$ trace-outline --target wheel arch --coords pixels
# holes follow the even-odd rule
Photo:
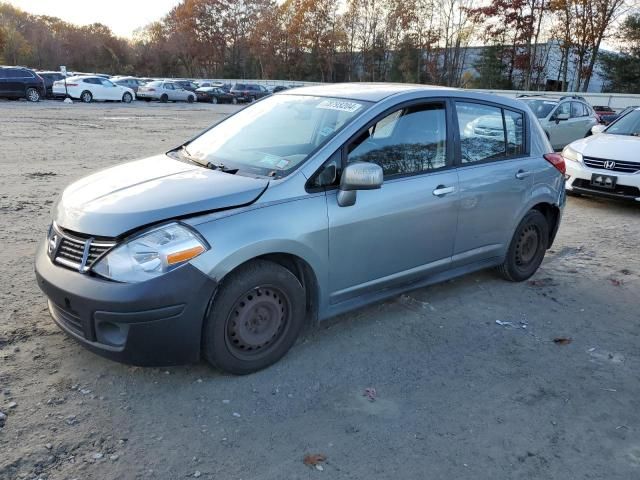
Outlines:
[[[561,212],[559,206],[546,202],[541,202],[532,206],[529,210],[536,210],[541,212],[545,217],[549,226],[549,237],[547,243],[547,250],[551,247],[554,241],[560,224]]]

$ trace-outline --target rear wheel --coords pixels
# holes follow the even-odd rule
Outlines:
[[[217,104],[218,102],[218,101],[217,97],[213,96],[211,100],[212,105],[213,104]]]
[[[251,96],[250,98],[250,102],[254,102],[256,101],[256,97],[255,96]]]
[[[511,281],[524,281],[530,277],[536,272],[543,260],[547,247],[549,236],[549,226],[546,218],[539,210],[530,210],[522,220],[516,229],[510,244],[504,263],[497,268],[504,279]]]
[[[301,329],[305,314],[305,291],[295,275],[285,268],[275,263],[263,260],[256,260],[231,273],[224,281],[214,298],[205,326],[203,351],[206,358],[211,364],[231,373],[238,374],[248,374],[264,368],[278,361],[293,345]]]
[[[194,101],[194,97],[190,95],[189,95],[187,99],[188,104],[189,103],[193,103]]]
[[[126,92],[124,94],[123,93],[122,102],[127,103],[131,103],[133,99],[132,95],[130,93]]]
[[[26,99],[31,102],[38,102],[40,99],[40,94],[36,88],[28,88],[26,91]]]
[[[167,103],[168,101],[168,96],[167,94],[163,94],[160,98],[160,101],[163,103]]]
[[[80,98],[83,103],[91,103],[93,99],[91,92],[85,90],[85,91],[82,92]]]

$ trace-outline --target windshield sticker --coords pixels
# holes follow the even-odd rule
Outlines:
[[[282,160],[281,157],[279,157],[275,155],[267,154],[260,161],[260,163],[269,167],[274,167]]]
[[[346,101],[336,100],[324,100],[315,108],[342,111],[346,112],[353,113],[360,109],[362,105],[358,103]]]
[[[281,159],[276,165],[277,168],[280,169],[286,169],[290,162],[289,161],[285,159]]]
[[[324,128],[323,127],[319,133],[320,136],[323,137],[330,135],[334,132],[334,129],[332,127],[326,126]]]

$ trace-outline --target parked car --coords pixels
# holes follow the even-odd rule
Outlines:
[[[186,80],[175,80],[174,83],[184,89],[189,91],[194,92],[199,88],[199,85],[192,81]]]
[[[0,97],[14,99],[25,98],[29,101],[36,102],[45,96],[46,92],[44,80],[40,77],[32,70],[22,67],[10,67],[0,66]]]
[[[617,113],[602,115],[600,117],[601,123],[604,125],[608,125],[612,123],[619,118],[636,109],[639,106],[630,106]]]
[[[287,90],[289,88],[285,86],[277,86],[272,89],[272,93],[276,93]]]
[[[176,83],[171,81],[154,81],[139,87],[137,94],[138,98],[148,101],[154,100],[158,100],[164,103],[168,101],[186,101],[190,103],[194,102],[197,99],[195,93],[188,90],[186,90]]]
[[[137,93],[139,87],[147,83],[142,80],[135,77],[120,77],[116,79],[112,79],[113,83],[122,86],[127,87],[134,91],[134,93]]]
[[[252,102],[256,100],[264,97],[270,95],[270,92],[264,87],[260,85],[256,84],[245,84],[237,83],[231,88],[230,93],[237,98],[238,102]]]
[[[640,108],[635,108],[607,127],[601,126],[594,127],[595,135],[574,142],[567,146],[562,153],[567,165],[567,175],[566,186],[567,192],[574,194],[582,194],[612,198],[624,199],[640,202],[640,158],[636,149],[640,149]]]
[[[66,79],[66,86],[64,81],[56,81],[53,85],[53,94],[56,96],[68,96],[74,99],[78,99],[85,103],[89,103],[93,101],[121,101],[125,103],[131,103],[135,98],[135,92],[130,88],[118,85],[105,78],[98,76],[71,77]]]
[[[64,80],[65,76],[61,72],[51,71],[38,71],[37,73],[44,81],[46,92],[45,96],[48,98],[54,98],[55,96],[53,93],[53,83],[60,80]]]
[[[322,320],[403,292],[492,266],[508,281],[525,281],[537,270],[558,229],[565,200],[563,157],[555,152],[527,106],[516,100],[464,90],[389,84],[338,84],[302,88],[274,95],[243,109],[170,152],[97,172],[69,186],[55,204],[53,222],[35,257],[37,282],[47,296],[50,314],[62,330],[91,350],[112,359],[137,364],[174,364],[206,358],[213,365],[236,374],[250,373],[274,363],[290,349],[306,320]],[[489,139],[466,128],[478,117],[511,118],[504,135]]]
[[[591,134],[591,128],[600,122],[591,106],[581,99],[574,97],[564,97],[560,100],[544,97],[521,98],[532,110],[540,122],[554,149],[559,150],[573,141]]]
[[[220,88],[216,87],[201,87],[195,91],[197,98],[198,102],[219,103],[231,103],[235,104],[238,102],[236,97],[229,93],[224,91]]]

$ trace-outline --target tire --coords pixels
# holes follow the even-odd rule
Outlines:
[[[37,102],[40,100],[41,96],[39,92],[36,88],[27,88],[25,94],[27,100],[31,102]]]
[[[215,97],[212,97],[211,102],[213,104],[217,104],[218,102],[218,101],[217,97],[213,96]]]
[[[91,103],[93,99],[92,93],[86,90],[82,92],[80,96],[80,100],[84,103]]]
[[[168,96],[167,94],[163,94],[162,96],[161,94],[160,101],[162,103],[167,103],[168,101]]]
[[[294,343],[303,325],[305,316],[305,290],[293,273],[278,264],[263,260],[255,260],[233,272],[224,280],[212,302],[212,306],[205,320],[203,336],[203,354],[209,363],[227,372],[239,375],[248,374],[270,366],[284,356]]]
[[[152,99],[150,98],[145,98],[146,103],[147,102],[151,102]]]
[[[189,103],[193,103],[194,101],[194,97],[191,95],[189,95],[187,99],[188,104]]]
[[[122,101],[124,103],[131,103],[133,99],[132,95],[130,93],[126,92],[123,94]]]
[[[251,96],[249,100],[251,102],[255,102],[256,100],[257,99],[253,96]]]
[[[504,279],[515,282],[523,281],[531,277],[537,270],[541,264],[548,246],[549,236],[549,226],[546,218],[539,210],[530,210],[524,217],[516,229],[510,243],[504,263],[498,267],[498,271]]]
[[[238,105],[238,99],[235,97],[233,97],[232,100],[232,104],[236,105],[237,103]]]

